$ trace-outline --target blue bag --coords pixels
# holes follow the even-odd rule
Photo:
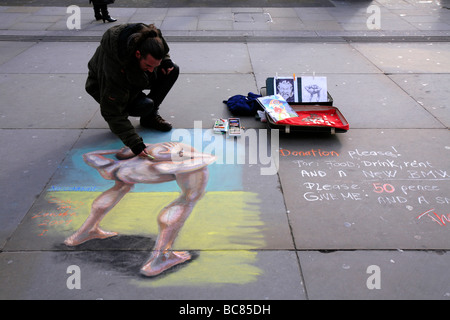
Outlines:
[[[222,101],[227,104],[227,106],[231,113],[236,116],[252,116],[256,115],[257,111],[262,109],[256,99],[262,96],[261,95],[255,94],[249,91],[248,96],[240,95],[231,96],[228,100]]]

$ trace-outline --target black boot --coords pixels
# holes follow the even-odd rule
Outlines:
[[[96,20],[98,21],[103,19],[103,18],[100,11],[100,7],[98,5],[94,5],[94,15]]]
[[[104,24],[106,22],[104,21],[113,22],[117,21],[117,19],[112,18],[109,14],[107,7],[107,5],[102,5],[101,7],[102,19]]]
[[[150,116],[145,117],[141,117],[140,121],[140,125],[143,127],[153,129],[164,132],[170,131],[172,129],[172,125],[161,117],[157,111],[156,113]]]

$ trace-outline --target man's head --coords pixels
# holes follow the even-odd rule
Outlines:
[[[159,66],[163,58],[165,57],[167,49],[166,49],[157,29],[154,25],[143,26],[143,28],[141,31],[133,35],[132,38],[134,43],[133,47],[134,55],[138,62],[140,68],[144,71],[148,71],[153,72],[154,69]]]
[[[141,53],[142,52],[138,50],[134,53],[138,61],[140,69],[144,71],[146,71],[153,72],[155,68],[159,66],[161,63],[162,59],[158,59],[154,58],[152,54],[146,54],[145,56]]]

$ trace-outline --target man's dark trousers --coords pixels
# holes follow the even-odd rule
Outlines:
[[[148,95],[142,92],[140,92],[136,98],[127,105],[127,111],[130,116],[141,117],[141,119],[150,119],[155,117],[158,113],[159,107],[177,80],[179,75],[179,67],[174,63],[174,69],[168,74],[164,74],[159,67],[156,74],[156,78],[151,85],[151,89]]]

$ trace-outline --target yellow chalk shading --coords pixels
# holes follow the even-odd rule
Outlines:
[[[263,233],[265,227],[260,218],[260,201],[257,193],[238,191],[220,191],[218,192],[208,192],[197,204],[181,230],[174,244],[173,250],[199,250],[199,256],[185,265],[177,267],[176,271],[154,279],[133,280],[136,284],[148,286],[203,285],[207,284],[244,283],[255,281],[257,277],[262,271],[254,265],[257,259],[257,253],[249,250],[265,247],[265,241]],[[102,221],[101,226],[104,230],[117,232],[121,234],[146,236],[156,240],[158,233],[157,217],[161,209],[177,198],[180,193],[174,192],[131,192],[124,197]],[[71,208],[76,214],[70,223],[65,225],[56,225],[48,232],[56,232],[67,237],[80,227],[90,212],[90,207],[95,198],[99,196],[100,192],[82,192],[57,191],[48,193],[47,198],[62,203],[77,203],[76,207]]]
[[[194,286],[216,285],[229,284],[246,284],[256,281],[258,276],[263,271],[254,265],[257,261],[257,252],[246,250],[239,250],[237,251],[201,251],[196,259],[187,263],[186,265],[181,265],[173,272],[168,272],[157,278],[139,279],[133,279],[131,282],[138,286],[143,287]]]

